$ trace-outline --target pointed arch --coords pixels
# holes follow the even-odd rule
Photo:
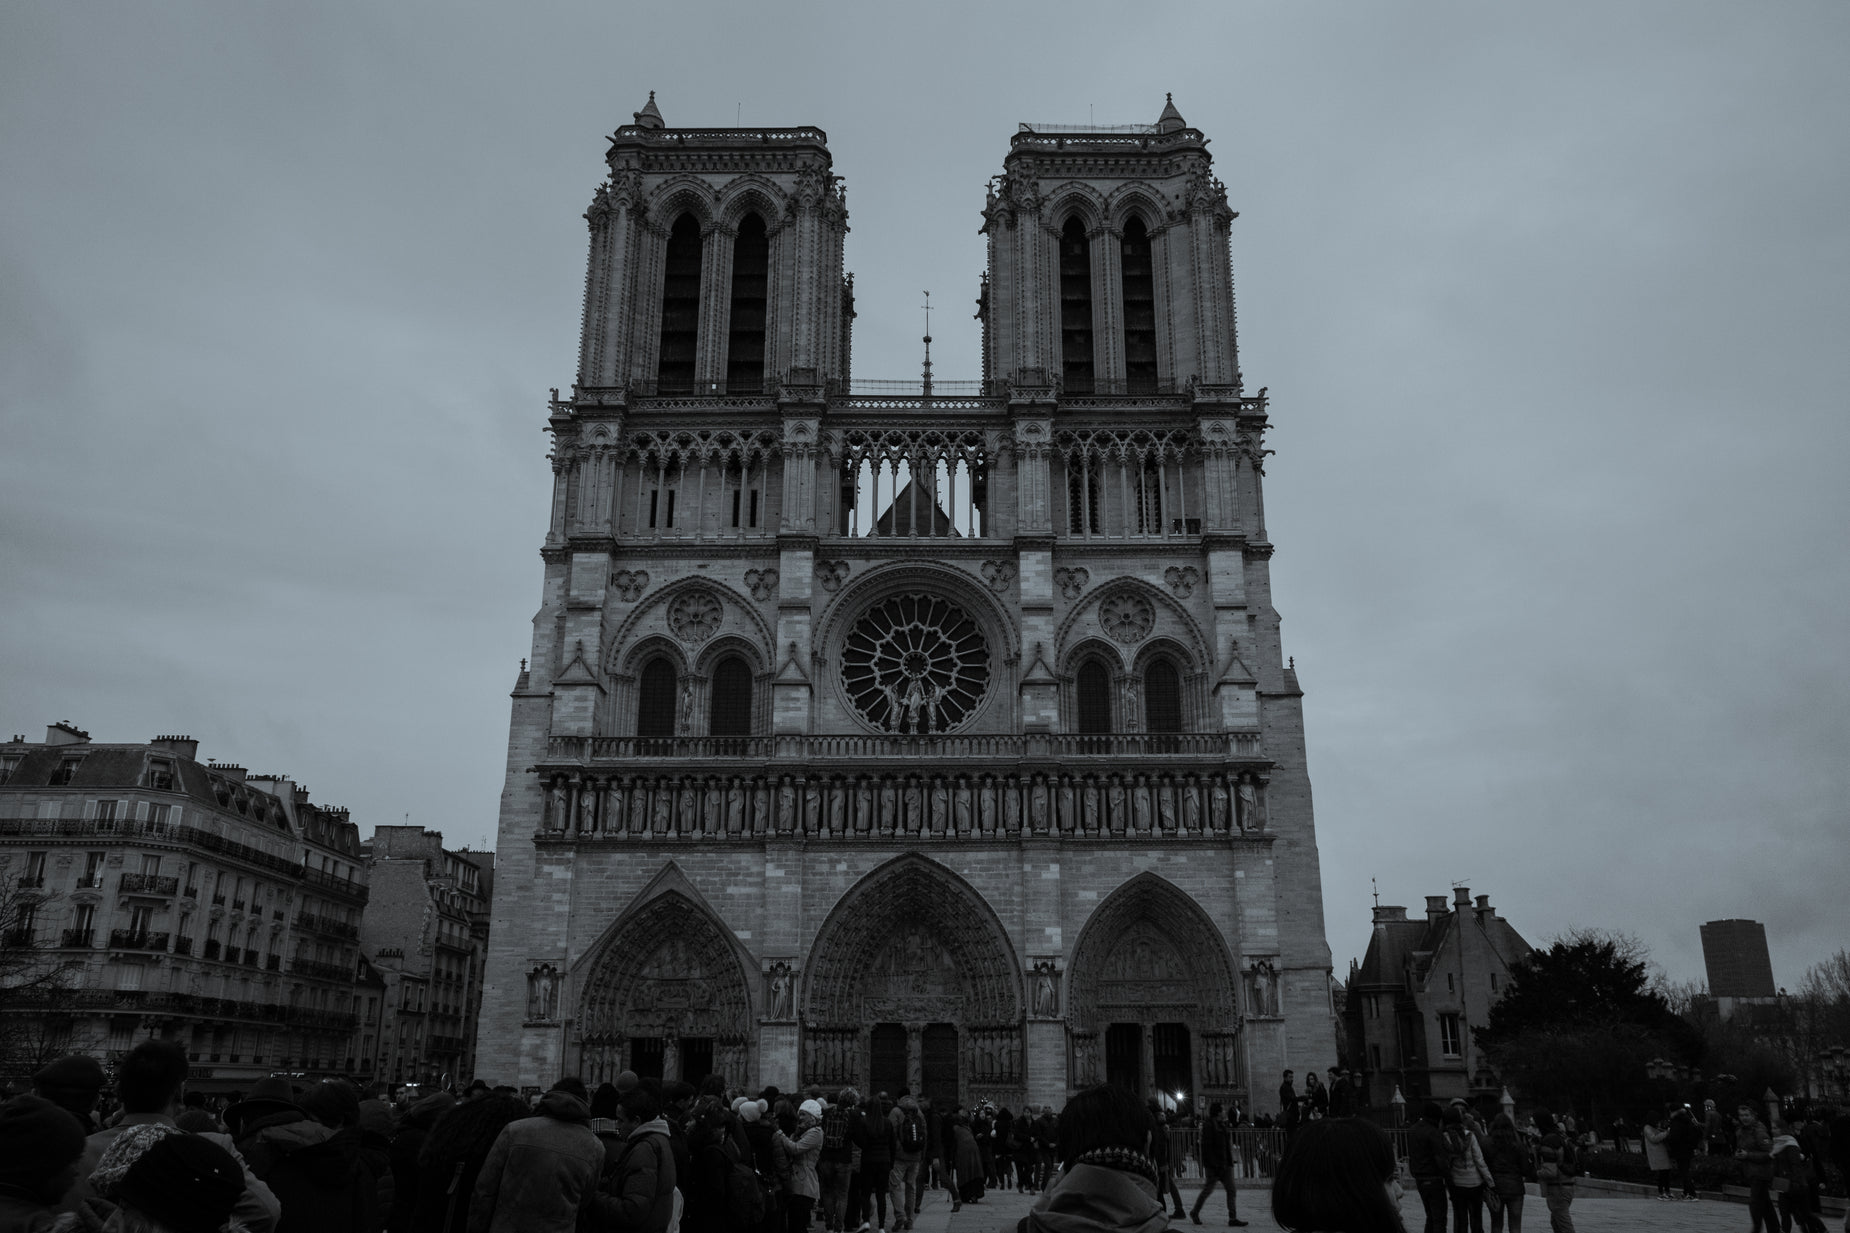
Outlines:
[[[999,918],[984,898],[950,868],[912,852],[872,870],[843,896],[823,923],[805,966],[802,1003],[804,1020],[825,1026],[852,1027],[887,1018],[1001,1026],[1019,1024],[1023,1013],[1021,966]]]
[[[1188,894],[1157,874],[1144,871],[1121,885],[1098,906],[1082,929],[1068,973],[1068,1016],[1076,1031],[1096,1031],[1107,1018],[1153,1021],[1171,1016],[1194,1024],[1196,1032],[1231,1032],[1237,1025],[1235,963],[1216,923]]]
[[[624,1068],[622,1046],[632,1038],[711,1038],[731,1082],[743,1084],[745,1055],[755,1014],[751,957],[673,862],[669,863],[605,930],[571,971],[579,993],[576,1023],[588,1077],[609,1078]]]

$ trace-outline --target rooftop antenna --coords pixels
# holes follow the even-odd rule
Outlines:
[[[1375,878],[1371,876],[1371,887],[1373,890],[1374,906],[1378,908],[1380,906],[1378,889],[1378,885]]]
[[[742,126],[742,101],[735,103],[735,127]]]
[[[930,306],[929,298],[930,292],[926,289],[924,309],[925,314],[924,355],[924,362],[922,376],[922,396],[929,399],[932,395],[932,384],[930,350],[931,339],[929,322]]]

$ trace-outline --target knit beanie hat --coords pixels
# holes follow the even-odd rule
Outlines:
[[[84,1055],[70,1055],[57,1059],[32,1075],[33,1088],[37,1094],[68,1110],[87,1112],[93,1109],[105,1081],[104,1069],[94,1058]]]
[[[823,1115],[823,1109],[819,1102],[812,1100],[806,1100],[799,1106],[799,1112],[820,1120]]]
[[[758,1122],[761,1116],[761,1111],[759,1102],[747,1102],[739,1103],[736,1112],[743,1122],[750,1124]]]
[[[176,1133],[160,1138],[136,1159],[117,1188],[117,1201],[155,1220],[178,1233],[215,1233],[226,1223],[245,1186],[241,1167],[226,1150],[196,1134]]]
[[[357,1093],[349,1084],[338,1080],[325,1080],[311,1088],[300,1098],[300,1105],[322,1124],[334,1129],[356,1125],[359,1119],[360,1103]]]
[[[85,1142],[84,1128],[74,1115],[50,1101],[36,1095],[21,1095],[0,1104],[0,1184],[33,1187],[58,1174],[83,1153]]]

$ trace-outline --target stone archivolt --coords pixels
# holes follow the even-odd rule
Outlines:
[[[676,890],[663,891],[616,924],[584,971],[578,1023],[582,1037],[588,1082],[603,1081],[624,1069],[625,1046],[631,1037],[705,1037],[715,1039],[717,1049],[743,1051],[749,1030],[751,1002],[745,969],[721,925],[708,912]]]

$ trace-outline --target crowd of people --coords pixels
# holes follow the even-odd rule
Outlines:
[[[999,1188],[1037,1196],[1019,1233],[1154,1232],[1186,1217],[1198,1225],[1215,1190],[1225,1195],[1228,1224],[1240,1227],[1234,1186],[1242,1112],[1213,1104],[1201,1121],[1178,1127],[1166,1110],[1110,1085],[1080,1091],[1062,1109],[941,1106],[908,1092],[733,1090],[716,1074],[697,1086],[624,1074],[592,1091],[570,1076],[532,1098],[479,1081],[465,1092],[391,1098],[333,1079],[298,1088],[278,1075],[234,1099],[187,1092],[187,1057],[176,1043],[150,1039],[127,1052],[112,1081],[90,1057],[63,1058],[34,1075],[33,1092],[0,1102],[0,1233],[810,1233],[901,1233],[933,1201],[957,1210]],[[1571,1210],[1587,1133],[1541,1110],[1520,1127],[1507,1111],[1482,1122],[1463,1100],[1423,1106],[1406,1142],[1406,1166],[1424,1209],[1424,1232],[1482,1233],[1487,1210],[1492,1233],[1520,1233],[1526,1183],[1537,1183],[1554,1233],[1573,1233]],[[1734,1157],[1748,1180],[1753,1233],[1824,1233],[1817,1193],[1828,1160],[1849,1168],[1850,1127],[1791,1109],[1770,1128],[1745,1104],[1729,1119],[1675,1105],[1636,1132],[1665,1201],[1694,1197],[1690,1162],[1701,1152]],[[1290,1091],[1281,1091],[1282,1151],[1270,1161],[1273,1215],[1282,1228],[1310,1233],[1400,1233],[1400,1162],[1386,1131],[1333,1102],[1320,1104]],[[1186,1212],[1177,1182],[1187,1154],[1198,1160],[1205,1183]]]

